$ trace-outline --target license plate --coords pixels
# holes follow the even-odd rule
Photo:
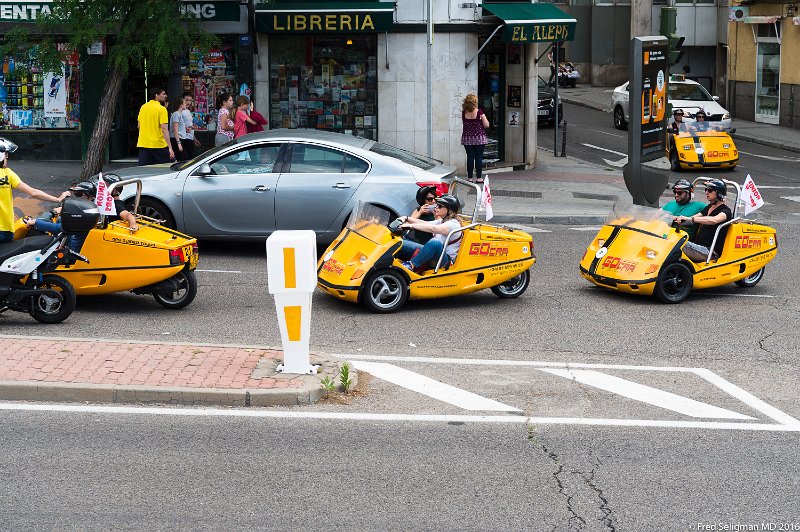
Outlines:
[[[541,116],[545,116],[550,114],[550,111],[546,110],[538,110],[538,115]]]
[[[184,249],[184,254],[188,261],[190,269],[192,270],[196,269],[198,262],[199,257],[198,254],[193,253],[193,246],[185,246]]]

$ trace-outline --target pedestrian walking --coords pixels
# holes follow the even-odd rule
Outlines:
[[[187,143],[187,133],[185,119],[182,112],[186,109],[185,99],[181,98],[174,101],[170,110],[170,139],[173,150],[176,156],[176,161],[183,161],[188,159],[184,145]],[[193,145],[192,141],[188,141],[189,143]]]
[[[488,141],[485,131],[489,126],[488,119],[481,109],[477,108],[477,96],[471,92],[464,99],[462,105],[462,132],[461,143],[465,148],[467,159],[467,177],[471,181],[474,173],[478,182],[482,181],[482,161],[484,148]]]
[[[171,162],[170,161],[175,159],[175,154],[171,145],[168,127],[168,118],[167,111],[163,104],[167,98],[167,92],[160,88],[154,88],[152,92],[152,99],[141,107],[138,116],[138,127],[139,131],[137,145],[139,152],[138,162],[139,166]]]
[[[193,113],[195,104],[193,96],[189,92],[184,92],[182,96],[185,103],[185,108],[182,112],[187,133],[186,136],[187,141],[183,144],[186,160],[190,160],[194,158],[195,154],[195,148],[201,146],[200,142],[195,137],[194,120]]]
[[[248,126],[255,126],[256,122],[250,118],[249,114],[251,103],[247,97],[243,95],[239,95],[236,100],[236,105],[234,113],[234,138],[238,138],[247,134],[248,134]]]
[[[230,114],[234,104],[233,97],[228,93],[224,92],[218,96],[216,102],[218,111],[217,124],[217,132],[215,136],[215,145],[219,146],[226,143],[234,138],[234,123]]]

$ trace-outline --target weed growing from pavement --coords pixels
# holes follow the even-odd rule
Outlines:
[[[350,368],[349,364],[345,362],[342,365],[340,372],[340,380],[342,391],[345,393],[347,393],[352,385],[352,381],[350,378]]]
[[[321,380],[321,386],[322,388],[326,393],[331,392],[335,390],[335,382],[330,376],[326,376],[325,378]]]

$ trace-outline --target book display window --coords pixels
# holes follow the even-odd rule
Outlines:
[[[337,35],[333,36],[272,36],[270,42],[270,128],[306,128],[330,130],[377,140],[377,39],[376,35],[362,36]]]

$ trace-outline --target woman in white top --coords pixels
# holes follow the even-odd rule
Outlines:
[[[183,116],[183,112],[186,108],[185,98],[175,99],[172,105],[169,127],[170,140],[176,157],[176,161],[183,161],[188,159],[184,148],[183,142],[187,137],[187,133],[185,121]]]
[[[408,239],[403,239],[403,244],[397,256],[403,261],[403,266],[410,271],[418,271],[435,267],[443,248],[448,235],[453,231],[458,229],[462,226],[456,217],[460,206],[459,200],[454,195],[446,194],[435,199],[436,204],[434,212],[435,221],[427,221],[406,219],[401,227],[430,233],[434,236],[423,245]],[[449,267],[455,260],[463,234],[459,232],[453,235],[448,243],[442,263],[442,267]]]

